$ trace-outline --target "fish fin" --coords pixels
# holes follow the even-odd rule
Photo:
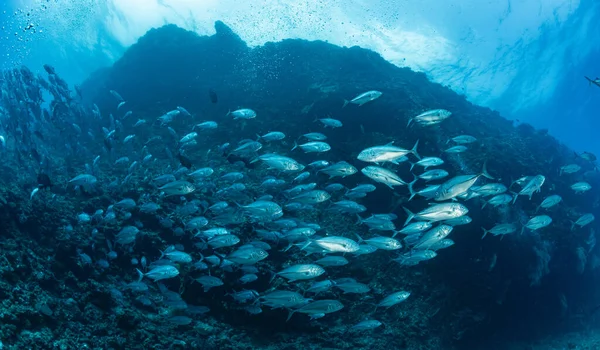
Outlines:
[[[300,249],[300,250],[304,250],[305,249],[312,243],[312,240],[307,240],[307,243],[303,245]]]
[[[294,141],[294,146],[291,150],[293,151],[294,150],[298,147],[298,145],[296,141]]]
[[[360,243],[364,241],[362,237],[357,233],[354,234],[356,235],[358,239],[358,243]]]
[[[411,162],[408,163],[411,165],[409,172],[410,170],[411,172],[416,164]]]
[[[288,309],[289,314],[288,315],[287,320],[286,318],[286,322],[288,322],[296,311],[297,310],[294,310]]]
[[[481,239],[485,239],[484,238],[487,234],[489,231],[482,227],[480,228],[483,230],[484,234],[483,234]]]
[[[522,236],[525,230],[525,227],[523,226],[520,233]]]
[[[144,275],[140,270],[136,268],[136,270],[138,274],[138,282],[141,282],[144,276]]]
[[[484,209],[488,203],[487,201],[484,201],[484,203],[481,208],[482,209]]]
[[[575,227],[576,223],[572,221],[571,222],[571,227],[570,231],[573,231]]]
[[[513,206],[514,205],[518,197],[518,193],[515,193],[514,198],[512,202]]]
[[[409,120],[407,124],[407,128],[410,126],[414,118],[409,118]]]
[[[342,108],[346,107],[350,102],[351,101],[349,101],[345,99],[344,98],[344,102]]]
[[[227,116],[231,115],[231,110],[228,110],[227,114],[225,115]]]
[[[405,222],[404,226],[406,226],[415,216],[415,214],[413,213],[405,207],[403,207],[404,211],[406,212],[408,216]]]
[[[419,143],[419,139],[418,139],[411,150],[411,152],[417,159],[421,160],[421,158],[419,154],[417,152],[417,148]]]

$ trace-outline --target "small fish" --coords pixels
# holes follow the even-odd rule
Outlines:
[[[324,126],[325,127],[338,128],[343,126],[342,122],[338,120],[331,118],[324,118],[320,119],[318,118],[314,120],[316,121],[320,121]]]
[[[211,102],[211,103],[215,104],[218,103],[218,96],[216,92],[212,89],[209,89],[208,91],[208,95]]]
[[[320,141],[312,141],[314,142],[309,142],[304,144],[298,145],[295,141],[294,143],[294,147],[291,149],[293,150],[299,147],[300,148],[306,153],[318,153],[325,152],[331,150],[331,146],[328,144],[324,142]]]
[[[327,136],[321,133],[316,132],[312,132],[312,133],[303,134],[304,137],[312,141],[323,141],[327,139]]]
[[[285,134],[281,132],[275,131],[273,132],[268,132],[267,134],[260,136],[261,135],[257,135],[259,139],[262,139],[268,142],[281,140],[285,138]]]
[[[341,310],[344,306],[342,303],[336,300],[327,300],[325,299],[312,302],[290,312],[288,316],[287,321],[292,317],[294,313],[298,312],[303,313],[310,315],[321,314],[325,314],[335,312]]]
[[[468,148],[466,146],[462,145],[457,145],[444,150],[445,153],[461,153],[467,151]]]
[[[251,119],[256,118],[257,115],[255,111],[251,109],[243,108],[244,109],[240,109],[233,111],[229,111],[226,116],[230,116],[229,115],[233,116],[234,121],[235,120],[240,119]]]
[[[162,265],[157,267],[146,273],[141,272],[139,269],[136,269],[139,277],[138,282],[140,282],[144,276],[156,281],[175,277],[179,275],[179,270],[175,266],[167,265]]]
[[[454,137],[447,141],[448,144],[451,140],[452,141],[458,144],[468,144],[476,142],[478,140],[474,137],[469,135],[461,135]]]
[[[190,132],[192,133],[189,133],[180,139],[179,143],[186,143],[191,141],[197,137],[198,135],[198,133],[194,132]]]
[[[194,128],[197,128],[201,130],[206,130],[215,129],[218,127],[218,123],[213,121],[207,121],[195,125]]]
[[[600,87],[600,78],[592,79],[586,76],[584,76],[587,81],[588,79],[589,85],[595,84],[593,85],[595,85],[599,87]]]
[[[502,236],[516,232],[517,228],[514,224],[510,223],[506,224],[499,224],[488,230],[482,227],[482,229],[484,233],[482,237],[482,240],[489,233],[490,233],[495,236],[501,235]]]
[[[560,174],[558,175],[562,175],[564,173],[570,174],[578,172],[581,168],[579,165],[575,164],[568,164],[570,165],[562,166],[560,169]]]
[[[400,291],[391,294],[385,297],[382,301],[378,303],[376,307],[384,307],[388,308],[392,306],[396,305],[406,300],[411,294],[410,292],[404,291]]]
[[[349,104],[355,104],[359,106],[361,106],[368,102],[372,101],[378,98],[382,95],[382,92],[374,90],[373,90],[362,93],[351,100],[350,101],[346,100],[344,100],[343,108],[344,107],[345,107]]]
[[[185,181],[174,181],[163,186],[159,188],[166,196],[181,195],[185,195],[193,192],[197,189],[194,185],[189,182]]]
[[[592,188],[590,184],[586,182],[578,182],[570,186],[575,192],[575,194],[580,194],[586,192]]]
[[[415,117],[409,119],[407,126],[408,128],[413,121],[421,125],[426,126],[438,124],[452,115],[452,113],[446,110],[442,109],[436,109],[434,110],[430,110],[423,113]]]
[[[588,213],[583,215],[574,222],[572,222],[571,231],[575,230],[575,226],[583,227],[589,224],[595,220],[595,216],[590,213]]]

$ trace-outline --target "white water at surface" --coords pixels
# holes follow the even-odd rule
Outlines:
[[[393,63],[426,73],[431,79],[466,95],[472,102],[492,107],[508,113],[535,106],[550,99],[568,67],[576,65],[594,51],[600,50],[600,40],[589,40],[590,33],[600,21],[599,4],[592,0],[456,0],[450,1],[428,0],[336,0],[324,1],[302,0],[255,0],[251,1],[213,0],[10,0],[11,4],[3,18],[3,48],[12,52],[4,64],[26,63],[29,67],[40,67],[42,63],[52,63],[71,82],[78,82],[98,67],[108,65],[119,57],[125,49],[150,29],[171,23],[204,35],[214,34],[214,21],[222,20],[251,46],[289,38],[318,39],[342,46],[359,46],[374,50]],[[30,22],[35,24],[36,33],[21,30]],[[16,9],[25,10],[14,15]],[[32,9],[28,17],[25,9]]]

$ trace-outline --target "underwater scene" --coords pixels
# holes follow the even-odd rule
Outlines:
[[[600,349],[600,249],[596,243],[600,202],[599,138],[600,82],[600,41],[590,35],[600,34],[600,5],[592,1],[533,0],[479,3],[475,1],[365,2],[260,1],[244,3],[182,0],[22,1],[3,3],[0,88],[0,349],[419,349],[478,350]],[[525,25],[507,50],[494,47],[493,70],[481,67],[488,42],[480,22],[496,13],[514,27],[524,12],[546,16],[537,37],[527,38]],[[472,22],[463,46],[424,24],[409,32],[405,27],[430,13],[433,18],[470,18]],[[453,60],[432,54],[440,43],[464,55]],[[536,56],[516,50],[536,46]],[[387,21],[383,28],[374,24],[373,18]]]

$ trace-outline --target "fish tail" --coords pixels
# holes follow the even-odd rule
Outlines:
[[[231,115],[231,110],[228,110],[227,114],[225,115],[227,116]]]
[[[344,102],[342,108],[346,107],[349,103],[349,101],[345,99],[344,98]]]
[[[294,140],[294,145],[292,149],[291,148],[292,151],[296,149],[298,146],[297,142],[295,141]]]
[[[520,233],[522,236],[525,230],[525,226],[523,226]]]
[[[571,227],[570,231],[573,231],[575,227],[576,223],[572,221],[571,222]]]
[[[409,127],[413,120],[413,118],[409,118],[409,120],[407,124],[407,127]]]
[[[359,214],[356,214],[357,218],[357,220],[356,224],[362,224],[363,222],[363,221]]]
[[[411,165],[409,172],[410,170],[411,172],[416,164],[411,162],[408,163]]]
[[[484,238],[487,234],[489,231],[482,227],[481,228],[483,231],[484,232],[481,239],[485,239]]]
[[[488,203],[487,201],[484,201],[484,203],[481,208],[482,209],[484,209]]]
[[[140,270],[136,268],[136,270],[138,274],[138,282],[142,281],[142,280],[144,276],[144,275]]]
[[[256,141],[259,141],[261,138],[262,137],[258,134],[256,134],[257,138]]]
[[[411,152],[416,158],[420,160],[421,158],[419,154],[417,153],[417,149],[419,142],[419,140],[418,139],[411,150]]]
[[[494,177],[493,177],[488,173],[487,168],[487,161],[488,160],[484,161],[484,162],[481,175],[491,180],[494,180]]]
[[[417,177],[413,175],[415,177],[413,181],[408,184],[408,188],[410,193],[410,196],[408,201],[412,200],[417,193],[414,191],[413,186],[417,181],[418,179]]]
[[[406,220],[404,225],[406,226],[415,216],[415,214],[413,213],[405,207],[403,207],[404,211],[406,212],[408,216]]]

